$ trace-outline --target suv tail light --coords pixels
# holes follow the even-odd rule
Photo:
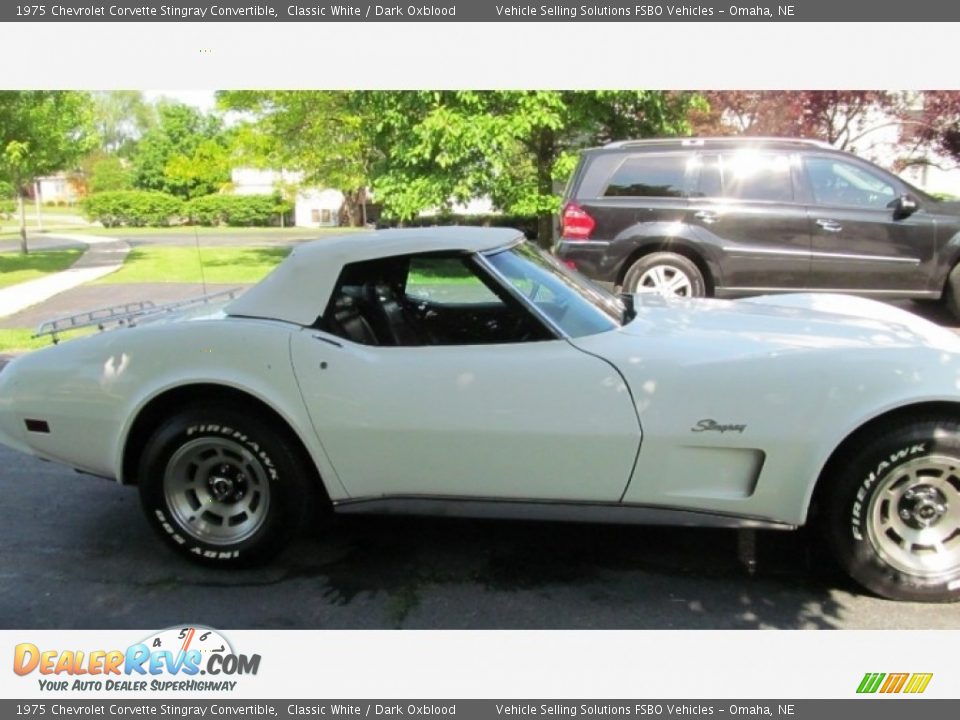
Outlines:
[[[563,239],[572,240],[588,240],[596,225],[596,222],[590,215],[574,202],[568,202],[564,208],[562,214],[562,222],[561,235]]]

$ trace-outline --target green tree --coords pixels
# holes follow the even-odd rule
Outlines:
[[[302,170],[309,181],[340,189],[347,195],[346,209],[355,225],[358,219],[357,209],[369,186],[387,214],[405,221],[428,209],[443,208],[481,196],[489,196],[497,207],[509,213],[538,216],[541,241],[549,243],[553,215],[560,205],[554,186],[566,178],[574,166],[577,149],[610,139],[689,133],[688,112],[704,104],[700,95],[649,91],[372,91],[368,92],[304,91],[230,91],[217,94],[223,109],[251,112],[255,119],[246,129],[246,146],[262,165]]]
[[[705,103],[698,94],[649,91],[424,91],[400,93],[371,93],[364,98],[377,122],[376,142],[384,157],[373,189],[388,214],[405,220],[428,208],[442,208],[480,196],[489,196],[496,207],[508,213],[538,217],[538,241],[548,246],[552,238],[553,217],[561,201],[554,188],[567,179],[574,166],[578,149],[615,139],[684,134],[689,132],[688,113]]]
[[[131,158],[134,185],[138,188],[163,192],[186,199],[216,192],[229,180],[229,162],[227,158],[227,142],[220,120],[212,115],[206,115],[186,104],[162,102],[157,105],[157,123],[141,137]]]
[[[0,180],[14,186],[20,207],[21,252],[28,253],[27,236],[23,203],[29,186],[36,178],[69,168],[95,144],[92,116],[92,104],[89,94],[75,91],[0,91]]]
[[[118,156],[97,150],[87,156],[81,163],[81,172],[86,192],[94,193],[132,189],[133,185],[132,174],[128,164]]]
[[[370,93],[326,91],[225,91],[218,93],[218,101],[223,109],[251,114],[254,118],[238,130],[238,140],[244,161],[256,166],[303,172],[303,184],[315,184],[338,189],[345,194],[344,211],[351,225],[361,225],[363,203],[372,179],[372,171],[381,153],[375,144],[376,118],[370,113],[374,108],[363,99]]]
[[[156,124],[156,109],[146,101],[140,91],[129,90],[96,92],[92,94],[94,123],[101,143],[101,149],[107,153],[129,157],[140,137]]]

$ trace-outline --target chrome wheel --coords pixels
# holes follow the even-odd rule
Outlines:
[[[182,530],[197,540],[214,545],[232,545],[243,541],[253,535],[263,524],[267,517],[270,501],[270,489],[267,474],[260,460],[243,446],[227,438],[206,437],[192,440],[182,445],[172,456],[166,466],[163,479],[163,490],[168,508]]]
[[[923,578],[930,578],[957,571],[960,567],[960,460],[943,456],[926,456],[908,462],[893,469],[880,479],[867,512],[867,534],[874,549],[883,560],[898,571]]]
[[[637,291],[653,291],[665,296],[691,297],[693,289],[691,279],[680,269],[667,265],[656,265],[646,270],[641,276],[637,284]]]

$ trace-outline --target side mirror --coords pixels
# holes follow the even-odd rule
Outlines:
[[[895,201],[894,212],[895,219],[900,219],[908,217],[914,213],[920,208],[915,198],[907,194],[903,194]]]

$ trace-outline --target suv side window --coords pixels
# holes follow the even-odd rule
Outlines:
[[[810,157],[805,160],[806,169],[814,199],[817,204],[882,209],[890,207],[897,197],[896,187],[855,164],[829,157]]]
[[[643,155],[628,157],[614,172],[605,191],[604,196],[651,197],[683,197],[688,156],[676,154],[674,155]]]
[[[792,178],[792,160],[789,155],[781,153],[773,153],[751,150],[741,150],[720,155],[717,159],[724,197],[748,201],[789,202],[794,201],[794,192]]]

